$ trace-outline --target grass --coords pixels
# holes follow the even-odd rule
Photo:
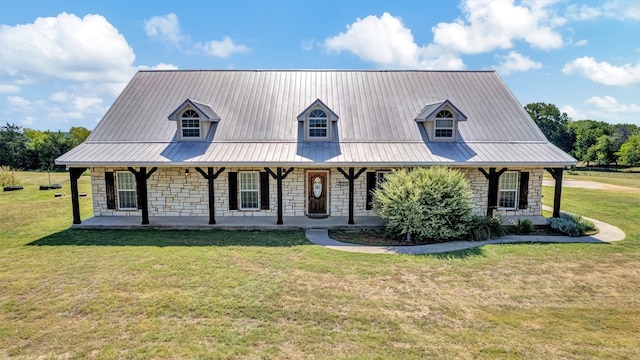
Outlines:
[[[52,191],[37,191],[38,184],[46,182],[46,174],[22,173],[24,190],[0,194],[0,358],[251,358],[347,358],[351,359],[402,358],[602,358],[617,359],[634,358],[640,351],[640,216],[640,193],[618,194],[599,190],[563,189],[563,209],[619,225],[628,235],[623,242],[611,244],[542,244],[496,245],[446,254],[414,256],[351,254],[310,245],[301,232],[148,231],[104,231],[70,230],[71,218],[70,196],[54,199]],[[83,197],[81,205],[82,217],[91,216],[91,200]],[[80,192],[91,192],[88,176],[80,178]],[[553,203],[553,187],[544,187],[546,205]],[[67,176],[54,180],[69,195]]]

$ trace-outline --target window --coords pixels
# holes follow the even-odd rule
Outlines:
[[[135,177],[133,173],[129,172],[116,172],[116,179],[118,203],[118,209],[124,210],[128,210],[137,209],[137,203],[136,186]]]
[[[453,138],[454,122],[453,114],[447,110],[442,110],[436,115],[435,122],[435,138],[449,139]]]
[[[309,116],[308,127],[308,138],[327,138],[328,132],[328,118],[326,114],[322,109],[316,109],[311,112]]]
[[[499,184],[498,207],[506,209],[515,209],[517,204],[516,200],[517,194],[518,176],[518,172],[514,171],[510,171],[502,174],[499,179]]]
[[[240,208],[247,210],[255,210],[259,209],[259,172],[239,172],[240,178]]]
[[[391,173],[391,171],[385,170],[381,171],[377,171],[376,174],[376,188],[378,188],[380,184],[384,182],[385,180],[385,176],[390,173]]]
[[[186,110],[183,114],[181,118],[182,138],[200,138],[200,120],[199,115],[196,111],[192,110]]]

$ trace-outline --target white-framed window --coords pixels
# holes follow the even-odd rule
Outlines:
[[[200,120],[199,115],[196,111],[190,109],[185,111],[182,115],[181,120],[181,124],[182,138],[200,138],[201,124]]]
[[[255,210],[259,209],[259,172],[253,171],[246,171],[244,172],[239,172],[240,202],[240,209],[245,210]]]
[[[516,171],[509,171],[500,175],[499,181],[499,185],[498,204],[499,208],[508,209],[515,209],[517,205],[517,200],[518,178],[519,173]]]
[[[134,174],[130,172],[126,171],[116,172],[116,181],[117,195],[118,209],[123,210],[137,210],[137,204],[136,183]]]
[[[328,137],[328,119],[327,115],[322,109],[316,109],[310,112],[308,122],[308,137],[317,139],[326,138]]]
[[[379,170],[381,171],[376,171],[376,187],[377,189],[380,185],[382,183],[385,181],[385,177],[386,175],[391,173],[391,171],[389,170]]]
[[[450,111],[446,110],[442,110],[436,114],[434,127],[435,135],[434,133],[436,139],[449,139],[453,138],[454,128],[454,116]]]

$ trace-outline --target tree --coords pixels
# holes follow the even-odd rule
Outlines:
[[[0,127],[0,165],[6,165],[13,169],[25,168],[29,162],[28,139],[21,130],[21,127],[16,125],[7,123],[5,126]]]
[[[71,127],[69,133],[71,139],[71,143],[72,147],[74,147],[80,144],[85,141],[90,134],[91,132],[87,129],[83,127]]]
[[[613,163],[617,163],[617,156],[616,154],[618,150],[616,146],[616,140],[613,136],[607,135],[601,135],[598,139],[595,145],[590,148],[595,156],[595,160],[598,165],[602,165],[607,166]]]
[[[46,131],[45,134],[47,135],[43,142],[37,146],[35,150],[39,159],[39,168],[45,170],[51,170],[55,168],[55,159],[71,149],[71,140],[64,134],[58,131],[57,133]]]
[[[611,135],[612,131],[610,124],[603,122],[588,120],[582,120],[578,121],[573,121],[569,123],[569,127],[570,127],[575,136],[575,142],[573,151],[571,153],[575,158],[588,164],[592,161],[595,161],[597,157],[596,150],[593,146],[597,143],[599,138],[604,135]]]
[[[412,171],[401,169],[385,176],[385,181],[373,192],[374,205],[381,217],[387,220],[387,227],[390,232],[398,235],[405,234],[409,240],[412,236],[419,239],[426,240],[444,241],[457,238],[467,233],[470,225],[473,206],[470,186],[464,174],[459,171],[444,167],[418,168]]]
[[[568,125],[570,120],[566,113],[562,113],[555,105],[539,102],[525,105],[525,109],[549,141],[561,149],[566,152],[572,151],[575,138],[573,133]]]
[[[626,165],[633,166],[640,166],[640,135],[632,135],[621,147],[617,154],[621,162]]]

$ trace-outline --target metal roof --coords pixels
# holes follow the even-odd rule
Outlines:
[[[283,164],[312,166],[325,164],[394,165],[525,165],[558,166],[574,164],[576,160],[549,143],[518,101],[494,71],[382,71],[318,70],[203,70],[199,71],[141,71],[136,74],[84,143],[57,159],[56,163],[69,166],[120,165],[162,165],[191,164],[199,166],[233,164],[268,165]],[[177,124],[166,119],[187,99],[195,99],[213,109],[221,120],[212,130],[211,140],[197,142],[176,140]],[[422,125],[414,120],[426,107],[447,98],[468,120],[459,122],[457,142],[429,142]],[[303,123],[296,121],[298,115],[318,99],[340,116],[340,121],[334,123],[332,142],[305,142]]]

